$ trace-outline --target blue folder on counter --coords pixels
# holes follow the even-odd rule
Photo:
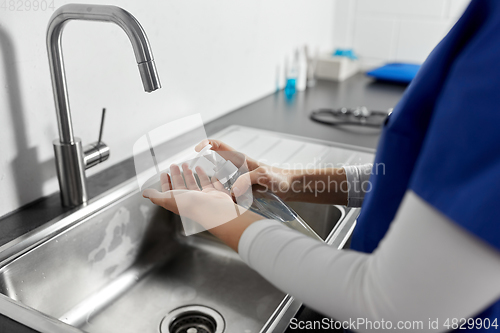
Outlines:
[[[379,80],[395,82],[400,83],[410,83],[417,73],[421,66],[416,64],[400,63],[390,63],[383,66],[370,71],[365,74]]]

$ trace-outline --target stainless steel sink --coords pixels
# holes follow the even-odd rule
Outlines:
[[[50,222],[0,248],[0,313],[41,332],[142,333],[168,332],[169,328],[176,329],[186,321],[195,320],[204,325],[215,325],[219,332],[282,332],[301,304],[276,288],[243,263],[237,254],[206,232],[186,237],[179,218],[142,198],[134,179],[94,199],[86,206]],[[343,246],[354,226],[358,211],[335,206],[298,203],[291,203],[292,208],[327,242],[338,248]]]

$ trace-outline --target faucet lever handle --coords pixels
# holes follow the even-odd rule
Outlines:
[[[97,143],[101,143],[102,139],[103,129],[105,117],[106,112],[106,108],[103,108],[102,111],[101,122],[100,126],[99,135]]]
[[[102,143],[102,138],[104,122],[105,118],[106,108],[102,108],[102,113],[99,134],[98,141],[85,146],[84,151],[83,157],[84,161],[85,169],[87,169],[100,163],[108,159],[109,158],[110,150],[108,146],[103,142]]]

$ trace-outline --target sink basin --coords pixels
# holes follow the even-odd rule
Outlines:
[[[282,332],[301,304],[269,283],[242,262],[238,255],[207,232],[188,236],[184,235],[179,217],[153,205],[142,197],[133,179],[91,201],[88,205],[48,223],[0,248],[0,313],[41,332],[140,333],[174,332],[190,321],[216,332]],[[290,203],[291,207],[328,243],[338,248],[343,247],[354,227],[359,210],[329,205]]]
[[[225,320],[225,332],[259,332],[271,318],[285,298],[285,294],[270,284],[242,262],[237,254],[206,232],[187,237],[183,235],[181,220],[177,216],[153,205],[143,198],[138,191],[133,191],[108,204],[108,200],[91,204],[101,207],[83,219],[68,224],[70,216],[54,223],[53,228],[63,229],[54,235],[48,235],[34,244],[28,249],[5,259],[0,269],[0,294],[12,302],[24,305],[19,310],[19,318],[23,318],[22,312],[29,311],[51,317],[51,321],[61,321],[59,327],[66,328],[65,323],[86,332],[157,332],[164,317],[177,308],[189,305],[202,305],[217,311]],[[291,203],[292,208],[308,222],[319,235],[326,238],[345,214],[343,207],[297,203]],[[130,184],[118,191],[125,192],[136,184]],[[32,236],[50,233],[49,226],[46,232],[40,231]]]

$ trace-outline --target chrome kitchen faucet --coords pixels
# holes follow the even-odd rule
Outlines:
[[[47,45],[58,124],[60,138],[53,141],[58,179],[60,188],[62,204],[66,206],[76,206],[86,202],[88,198],[85,173],[85,169],[89,168],[109,158],[109,148],[101,141],[83,147],[80,139],[74,136],[73,131],[62,52],[62,32],[66,23],[71,20],[85,20],[92,21],[113,22],[122,28],[130,39],[138,66],[145,92],[151,92],[160,88],[160,83],[152,53],[147,37],[142,27],[133,15],[119,7],[106,5],[68,4],[62,6],[55,11],[49,22],[47,30]]]

